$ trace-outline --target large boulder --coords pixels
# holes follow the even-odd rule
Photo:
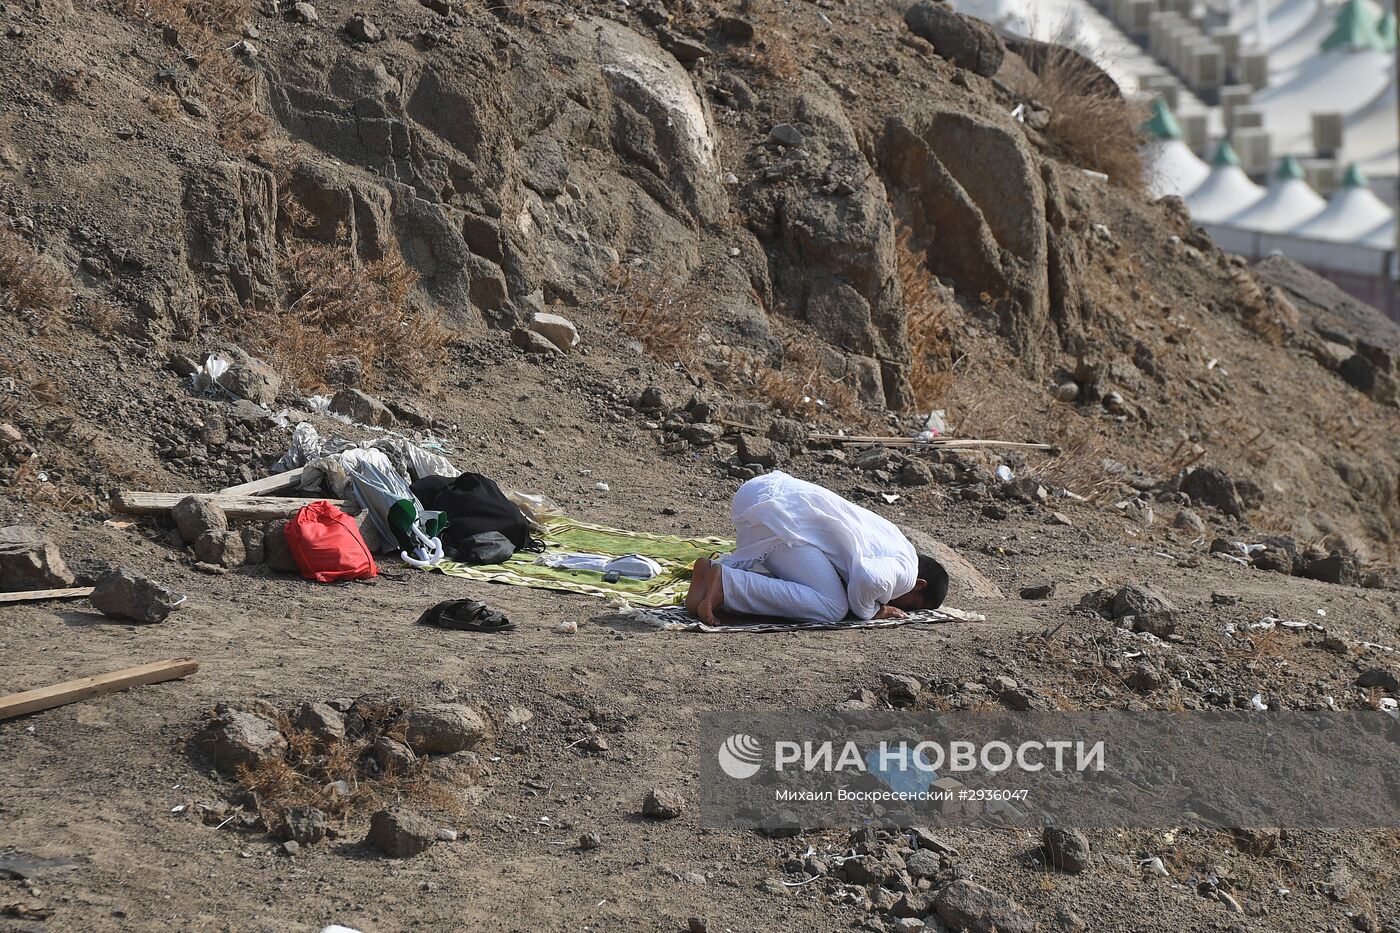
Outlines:
[[[900,530],[915,548],[918,553],[931,557],[939,562],[949,574],[950,582],[948,601],[969,597],[976,598],[1003,599],[1004,595],[1000,588],[951,547],[925,533],[902,525]]]
[[[66,566],[56,545],[35,526],[18,525],[0,528],[0,591],[8,592],[71,587],[75,578]]]
[[[330,411],[349,417],[354,422],[367,425],[388,427],[394,425],[397,419],[382,401],[355,388],[346,387],[337,391],[331,400]]]
[[[1006,54],[1005,45],[992,26],[982,20],[957,12],[949,5],[928,0],[921,0],[906,9],[905,22],[911,31],[931,44],[936,53],[963,68],[985,77],[991,77],[1000,69]]]

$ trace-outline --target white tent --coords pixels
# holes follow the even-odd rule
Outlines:
[[[1308,185],[1301,167],[1294,157],[1288,156],[1282,162],[1269,189],[1259,201],[1225,221],[1230,225],[1257,232],[1279,233],[1291,230],[1320,213],[1326,207],[1326,201]]]
[[[1184,198],[1194,220],[1199,223],[1220,223],[1252,206],[1264,195],[1263,189],[1250,180],[1241,168],[1239,159],[1228,141],[1222,140],[1212,161],[1212,167],[1204,182]]]
[[[1391,219],[1366,235],[1364,241],[1366,245],[1379,249],[1390,250],[1397,249],[1397,221],[1393,216]]]
[[[1185,144],[1179,124],[1164,101],[1158,100],[1154,105],[1153,115],[1143,127],[1150,138],[1145,151],[1150,193],[1155,198],[1171,195],[1186,196],[1202,184],[1210,172],[1210,167]]]
[[[1299,237],[1345,242],[1357,242],[1366,238],[1370,232],[1392,220],[1394,214],[1370,189],[1363,174],[1355,164],[1348,169],[1342,186],[1332,197],[1325,208],[1314,217],[1296,227],[1292,232]]]
[[[1275,150],[1312,152],[1312,114],[1320,112],[1350,112],[1383,95],[1391,79],[1391,54],[1385,51],[1335,49],[1316,54],[1294,69],[1277,76],[1276,83],[1256,95],[1252,105],[1262,111],[1265,126],[1273,136]]]

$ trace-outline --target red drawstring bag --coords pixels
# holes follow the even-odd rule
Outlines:
[[[317,501],[303,507],[285,527],[285,537],[294,559],[304,578],[322,583],[375,577],[378,572],[373,556],[354,519],[328,501]]]

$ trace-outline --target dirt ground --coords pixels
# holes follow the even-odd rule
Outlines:
[[[314,930],[333,921],[363,930],[683,930],[690,916],[707,918],[711,930],[847,930],[877,916],[833,901],[815,884],[778,895],[761,889],[795,853],[844,844],[840,831],[783,839],[698,828],[694,715],[701,710],[817,710],[833,707],[889,671],[964,684],[1006,674],[1061,708],[1184,708],[1218,688],[1238,707],[1259,691],[1277,708],[1315,708],[1327,694],[1348,706],[1362,701],[1350,684],[1364,655],[1344,659],[1320,649],[1314,637],[1283,632],[1264,645],[1225,640],[1223,626],[1264,617],[1318,620],[1347,640],[1395,644],[1398,595],[1268,574],[1205,555],[1205,542],[1157,524],[1148,530],[1090,505],[1057,504],[1075,525],[1048,524],[1049,507],[1021,506],[998,522],[935,486],[909,489],[881,512],[945,539],[1006,593],[1003,599],[974,599],[954,589],[952,605],[986,614],[986,622],[852,633],[726,634],[666,633],[618,619],[595,598],[483,584],[395,568],[371,583],[320,586],[258,567],[205,576],[162,542],[169,529],[154,518],[122,531],[102,525],[103,515],[72,514],[6,501],[0,519],[43,523],[73,562],[120,562],[190,594],[189,605],[158,626],[117,625],[76,601],[0,608],[0,685],[14,690],[166,657],[193,656],[202,666],[196,675],[0,724],[0,816],[4,848],[69,863],[3,884],[1,902],[36,903],[54,912],[43,922],[0,916],[0,930]],[[363,843],[364,821],[346,826],[346,836],[287,857],[269,836],[200,824],[194,806],[229,793],[229,783],[186,745],[216,703],[261,698],[280,706],[377,692],[479,703],[501,726],[462,813],[441,819],[462,835],[408,861],[380,859]],[[1096,930],[1347,929],[1358,911],[1391,920],[1397,891],[1395,833],[1290,833],[1279,850],[1261,858],[1239,852],[1226,832],[1091,832],[1099,865],[1079,877],[1050,873],[1030,860],[1039,837],[1027,832],[947,832],[969,877],[1010,894],[1054,929],[1056,907],[1067,906]],[[543,492],[586,519],[672,533],[727,533],[726,503],[739,481],[718,476],[707,455],[661,458],[640,421],[609,422],[604,398],[558,390],[550,368],[506,362],[520,393],[483,411],[460,389],[442,398],[439,410],[462,412],[451,455],[515,486]],[[1109,622],[1073,610],[1081,594],[1098,586],[1148,581],[1162,587],[1185,611],[1179,640],[1144,650],[1181,657],[1200,682],[1143,696],[1105,664],[1128,650]],[[490,637],[414,625],[423,608],[448,597],[482,597],[520,623],[517,632]],[[848,466],[804,456],[789,468],[846,494],[865,480]],[[591,355],[560,365],[559,384],[628,377],[626,364]],[[682,819],[659,823],[640,817],[642,796],[652,786],[678,790],[690,804]],[[1211,873],[1230,878],[1250,917],[1198,896],[1193,880]],[[610,723],[606,753],[570,748],[589,716]],[[1349,901],[1336,902],[1323,891],[1339,865],[1357,880]],[[1017,599],[1019,586],[1049,580],[1059,587],[1048,602]],[[1171,879],[1144,876],[1138,861],[1159,854],[1171,867]],[[646,366],[630,378],[657,379],[677,393],[674,377]],[[582,832],[598,832],[603,845],[585,852],[574,845]],[[512,706],[534,714],[524,726],[503,725]],[[552,631],[563,619],[580,623],[574,636]],[[1216,606],[1212,592],[1239,596],[1236,605]]]

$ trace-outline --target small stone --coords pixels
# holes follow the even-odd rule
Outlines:
[[[530,323],[529,329],[542,335],[561,351],[570,352],[581,343],[581,338],[575,325],[563,316],[545,312],[535,312]]]
[[[374,742],[373,751],[377,762],[385,773],[400,775],[406,774],[416,767],[418,760],[414,752],[405,745],[386,736],[381,736]]]
[[[718,441],[723,434],[723,429],[717,425],[703,423],[689,425],[682,429],[680,433],[682,439],[694,446],[699,447],[711,446]]]
[[[410,748],[419,754],[449,754],[470,748],[486,736],[488,729],[480,714],[465,704],[444,703],[415,707],[404,714],[406,740]]]
[[[1373,667],[1362,672],[1356,679],[1356,685],[1364,689],[1377,688],[1392,694],[1400,693],[1400,677],[1394,672],[1381,667]]]
[[[345,387],[338,390],[333,397],[330,404],[330,411],[343,415],[360,424],[386,427],[393,426],[397,419],[383,402],[355,388]]]
[[[778,896],[788,896],[793,892],[778,879],[770,878],[764,880],[760,886],[760,890],[767,894]]]
[[[225,710],[193,738],[193,744],[212,761],[216,768],[230,774],[235,773],[238,766],[254,767],[266,761],[280,759],[285,755],[288,746],[276,723],[261,715],[237,710]]]
[[[559,356],[563,354],[562,350],[541,334],[523,327],[516,327],[511,332],[511,341],[514,346],[526,353],[548,356]]]
[[[377,42],[384,38],[383,31],[367,17],[362,14],[355,14],[346,23],[345,28],[348,35],[354,40],[364,42]]]
[[[1083,833],[1077,830],[1047,827],[1043,830],[1042,845],[1048,864],[1064,871],[1077,874],[1090,867],[1090,845]]]
[[[206,535],[211,534],[219,538],[230,529],[227,517],[220,506],[208,497],[191,495],[178,502],[172,510],[171,515],[186,545],[193,545]],[[217,559],[209,562],[218,563]]]
[[[300,572],[285,535],[285,529],[289,520],[279,519],[268,523],[264,528],[263,546],[266,563],[270,570],[285,572]]]
[[[1196,512],[1189,508],[1181,508],[1172,522],[1172,528],[1188,532],[1194,535],[1204,535],[1206,528],[1204,522]]]
[[[1088,928],[1086,923],[1068,907],[1061,905],[1056,909],[1055,922],[1058,929],[1063,933],[1084,933]]]
[[[1052,597],[1056,591],[1056,583],[1052,581],[1028,586],[1021,588],[1019,592],[1020,598],[1027,600],[1043,600]]]
[[[935,908],[938,918],[954,929],[978,933],[1034,933],[1037,926],[1035,919],[1017,903],[1004,895],[965,879],[959,879],[946,886],[935,899]]]
[[[319,16],[315,8],[312,4],[303,1],[294,4],[292,9],[294,18],[298,21],[305,24],[311,24],[319,21]]]
[[[905,857],[905,866],[910,876],[916,879],[925,878],[931,878],[937,875],[942,866],[942,859],[935,853],[927,849],[919,849]]]
[[[289,856],[296,856],[299,852],[302,845],[295,840],[286,840],[281,847],[283,852]]]
[[[261,406],[270,406],[274,404],[281,387],[281,378],[268,363],[240,351],[216,354],[229,361],[229,367],[218,380],[218,384],[239,398],[248,400]],[[233,50],[252,57],[257,55],[256,47],[245,40],[237,44]]]
[[[680,817],[685,812],[685,800],[679,793],[658,788],[654,788],[649,790],[645,796],[642,807],[642,815],[661,820],[668,820]]]
[[[599,834],[595,832],[585,832],[579,837],[578,846],[581,850],[591,850],[599,848],[603,843]]]
[[[300,706],[293,720],[295,727],[310,732],[318,739],[327,743],[345,739],[346,729],[344,718],[341,713],[322,702],[308,702]]]
[[[1066,381],[1055,386],[1052,392],[1053,397],[1058,401],[1069,403],[1074,401],[1079,397],[1080,389],[1076,383]]]
[[[900,469],[899,478],[900,483],[907,487],[915,487],[928,485],[933,482],[933,473],[930,467],[920,460],[911,459],[905,462]]]
[[[436,827],[427,819],[406,809],[395,807],[376,812],[371,818],[370,828],[366,841],[373,847],[388,856],[399,858],[414,856],[430,848],[437,840]]]
[[[881,673],[880,678],[881,682],[891,703],[895,705],[908,705],[915,701],[922,690],[922,685],[918,679],[908,675],[893,673]]]
[[[1010,513],[1003,507],[994,503],[988,503],[982,507],[981,514],[986,518],[999,521],[1007,519]]]
[[[1049,524],[1072,527],[1073,523],[1068,516],[1061,512],[1055,511],[1050,514],[1049,519]]]
[[[739,459],[744,464],[756,464],[768,469],[776,467],[779,461],[779,455],[775,444],[766,437],[757,437],[745,434],[740,436],[737,447]]]
[[[1360,566],[1355,558],[1340,551],[1334,551],[1325,557],[1308,561],[1302,570],[1301,575],[1306,578],[1339,585],[1357,585],[1361,578]]]
[[[959,67],[984,77],[994,76],[1003,63],[1006,52],[1005,45],[992,27],[984,21],[955,11],[951,6],[925,0],[921,0],[906,9],[904,20],[910,31],[929,42],[936,53]]]
[[[687,926],[688,933],[708,933],[708,923],[706,919],[696,916],[688,917]]]
[[[455,842],[458,838],[458,834],[456,830],[448,828],[438,828],[436,831],[436,839],[440,842]]]
[[[770,139],[784,146],[791,148],[802,146],[805,141],[804,135],[797,127],[790,123],[779,123],[771,128],[769,135]]]
[[[716,23],[722,34],[728,38],[744,42],[751,40],[755,34],[755,27],[752,21],[737,15],[722,15],[716,18]]]
[[[89,600],[94,608],[108,617],[132,621],[143,624],[151,624],[161,622],[187,599],[184,595],[175,593],[167,587],[124,568],[107,571],[97,580]]]
[[[296,806],[288,809],[284,817],[287,833],[292,842],[302,845],[314,844],[325,838],[328,822],[326,813],[318,808],[310,806]]]
[[[643,390],[638,397],[634,405],[639,411],[656,412],[666,408],[667,400],[664,391],[659,387],[652,385]]]

